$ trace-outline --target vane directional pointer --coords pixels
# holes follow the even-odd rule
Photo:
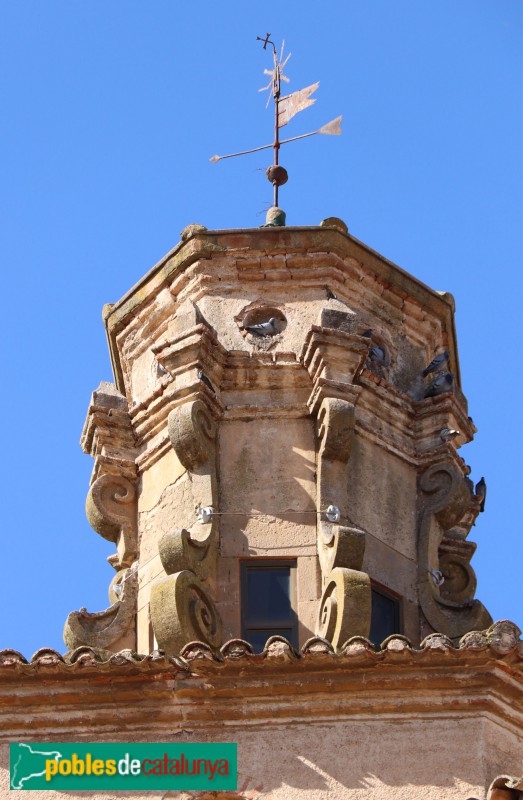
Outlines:
[[[262,42],[264,51],[271,45],[273,53],[273,69],[264,71],[270,78],[269,83],[259,91],[270,90],[269,101],[272,95],[275,110],[274,139],[272,143],[241,151],[224,155],[213,155],[209,161],[216,163],[221,160],[274,148],[274,162],[266,171],[267,178],[274,186],[274,208],[278,208],[278,193],[279,187],[287,182],[288,174],[284,167],[279,164],[279,150],[281,145],[318,134],[341,135],[341,115],[314,131],[281,140],[279,136],[280,129],[288,123],[296,114],[312,105],[316,100],[310,96],[319,88],[319,82],[285,96],[281,96],[281,82],[288,82],[289,78],[285,75],[283,71],[292,54],[289,54],[284,60],[284,41],[282,45],[279,58],[274,44],[270,39],[271,34],[269,33],[263,38],[258,36],[256,40]]]

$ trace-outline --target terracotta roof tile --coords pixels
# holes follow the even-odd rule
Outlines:
[[[169,671],[191,674],[206,664],[225,667],[239,661],[260,665],[267,663],[278,665],[305,663],[336,662],[341,666],[355,666],[403,662],[423,664],[449,658],[457,663],[480,657],[503,659],[510,656],[511,663],[523,662],[523,643],[520,639],[521,632],[515,624],[506,619],[495,623],[485,631],[471,631],[461,638],[457,648],[444,634],[434,633],[426,637],[417,649],[405,636],[397,634],[388,637],[382,644],[382,649],[377,649],[369,639],[361,636],[351,637],[336,654],[329,642],[319,637],[310,637],[298,653],[283,636],[270,637],[261,653],[255,653],[251,645],[242,639],[228,640],[219,651],[199,641],[187,643],[178,657],[171,657],[158,650],[147,656],[126,650],[111,654],[88,647],[80,647],[64,656],[52,648],[40,648],[29,661],[18,651],[13,649],[0,650],[0,675],[13,671],[31,675],[36,670],[69,672],[78,670],[107,672],[116,670]]]

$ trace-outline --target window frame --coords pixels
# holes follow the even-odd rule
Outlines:
[[[239,561],[240,577],[240,612],[241,636],[245,641],[249,641],[247,631],[261,632],[267,630],[267,640],[271,635],[271,628],[289,629],[289,634],[285,636],[292,646],[298,648],[297,584],[297,559],[289,558],[269,558],[261,557],[257,558],[242,559]],[[248,583],[247,578],[249,570],[273,570],[280,568],[289,568],[289,587],[290,617],[288,622],[266,620],[262,623],[249,620],[247,612],[248,598]]]
[[[403,607],[403,597],[389,587],[371,579],[371,594],[375,593],[384,597],[388,600],[394,601],[395,619],[395,623],[394,627],[398,629],[393,633],[386,635],[388,636],[396,634],[399,635],[403,635],[404,626]],[[369,631],[369,638],[371,642],[370,634],[372,629],[372,604],[371,606],[371,628]],[[381,642],[374,644],[376,648],[381,649]]]

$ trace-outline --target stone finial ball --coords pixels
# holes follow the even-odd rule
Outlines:
[[[188,225],[182,230],[181,235],[181,240],[185,242],[190,238],[198,233],[201,233],[207,231],[206,227],[200,224],[193,223]]]
[[[348,228],[344,221],[339,218],[335,217],[330,217],[321,221],[320,227],[324,227],[333,228],[337,229],[344,233],[348,233]]]

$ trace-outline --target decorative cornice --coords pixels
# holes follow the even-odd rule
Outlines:
[[[95,459],[91,481],[92,483],[102,474],[120,475],[131,480],[136,476],[135,461],[137,454],[134,434],[126,398],[118,392],[113,384],[103,381],[92,396],[80,441],[83,451]]]
[[[436,292],[353,237],[338,230],[318,227],[289,228],[282,233],[268,229],[217,231],[199,231],[171,251],[134,287],[119,301],[109,307],[105,317],[117,387],[123,392],[123,375],[117,343],[118,335],[164,287],[170,286],[180,300],[186,296],[186,284],[191,283],[190,295],[193,300],[218,288],[221,292],[243,280],[243,275],[250,272],[249,280],[256,278],[270,282],[272,289],[291,280],[299,281],[300,286],[318,286],[333,279],[341,288],[347,283],[347,292],[355,306],[365,310],[369,293],[376,295],[380,302],[372,310],[379,315],[381,308],[385,319],[395,312],[399,322],[405,325],[413,335],[426,323],[426,313],[440,319],[451,350],[458,385],[459,373],[453,321],[454,301],[449,294]]]
[[[0,740],[50,739],[54,736],[101,736],[118,741],[124,729],[126,736],[171,736],[184,730],[201,731],[248,726],[249,730],[273,724],[290,725],[307,721],[394,720],[457,720],[490,718],[511,731],[517,740],[523,726],[523,649],[517,626],[504,620],[485,631],[467,634],[456,648],[445,635],[431,634],[415,649],[404,636],[390,636],[379,651],[363,636],[351,637],[336,654],[328,642],[318,637],[308,640],[298,653],[282,637],[271,637],[261,653],[255,655],[248,643],[237,639],[226,643],[218,650],[198,641],[186,645],[181,656],[168,658],[159,651],[145,657],[128,650],[110,656],[83,646],[65,658],[52,649],[40,649],[29,662],[14,650],[0,650]],[[26,727],[30,715],[31,731]]]

